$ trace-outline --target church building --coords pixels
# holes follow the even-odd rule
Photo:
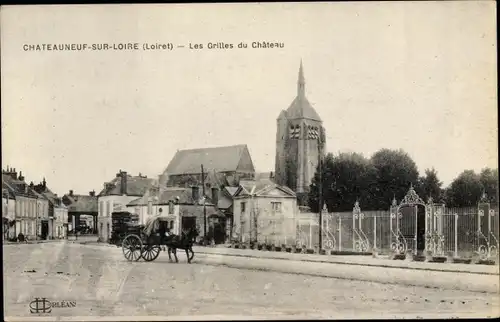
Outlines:
[[[318,165],[320,154],[323,158],[325,149],[325,134],[321,118],[308,101],[305,94],[305,81],[302,63],[301,61],[299,69],[297,88],[297,95],[287,110],[282,110],[277,119],[276,153],[275,166],[275,183],[286,186],[292,189],[300,199],[308,193],[310,186]]]

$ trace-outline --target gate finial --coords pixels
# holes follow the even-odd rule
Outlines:
[[[480,200],[480,202],[486,203],[488,202],[488,198],[486,192],[483,190]]]

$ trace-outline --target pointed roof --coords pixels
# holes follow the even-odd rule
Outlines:
[[[240,185],[236,194],[237,195],[253,195],[257,196],[262,195],[271,190],[275,188],[281,190],[287,194],[291,197],[295,198],[296,194],[290,188],[276,184],[275,182],[268,178],[267,179],[253,180],[241,180]]]
[[[309,119],[317,121],[322,122],[321,118],[312,106],[305,96],[305,79],[303,70],[302,59],[301,61],[299,71],[297,86],[297,95],[290,106],[286,111],[286,116],[288,120],[297,119]],[[281,112],[279,118],[283,116]]]
[[[170,175],[197,174],[201,173],[201,166],[203,163],[204,170],[207,174],[214,171],[219,172],[225,172],[236,171],[243,155],[248,149],[246,144],[240,145],[205,148],[180,150],[176,153],[164,172]]]
[[[305,91],[304,93],[305,87],[305,79],[303,69],[302,58],[300,62],[298,81],[298,96],[305,96]]]

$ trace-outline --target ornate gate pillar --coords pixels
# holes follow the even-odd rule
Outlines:
[[[499,243],[493,231],[492,222],[496,214],[494,210],[492,209],[490,204],[485,193],[484,192],[478,205],[478,213],[477,224],[478,244],[477,246],[478,252],[481,258],[486,259],[493,258],[497,256],[498,252]]]
[[[365,216],[361,211],[358,200],[357,202],[356,200],[353,210],[353,250],[361,252],[365,252],[369,250],[370,246],[368,239],[363,231],[362,226],[362,222]]]

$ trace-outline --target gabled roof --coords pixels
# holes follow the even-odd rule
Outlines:
[[[68,212],[80,212],[97,213],[98,211],[98,200],[96,196],[84,195],[73,195],[70,199],[74,201],[68,206]]]
[[[187,216],[191,216],[200,217],[204,216],[204,207],[197,205],[180,205],[180,210],[179,208],[180,215],[184,217]],[[216,208],[212,205],[208,206],[208,204],[206,208],[205,206],[207,218],[210,216],[215,215],[219,215],[219,213]]]
[[[9,185],[8,183],[3,180],[2,181],[2,198],[15,199],[15,192],[14,188]]]
[[[226,210],[230,208],[233,204],[233,198],[236,193],[237,193],[238,189],[238,187],[233,187],[227,186],[222,190],[220,190],[218,203],[217,205],[219,209],[223,209]]]
[[[232,198],[235,195],[238,190],[239,187],[226,186],[224,189]]]
[[[36,199],[40,197],[34,190],[30,188],[28,184],[24,181],[12,178],[10,175],[2,174],[2,187],[7,189],[13,194],[16,196],[22,196],[24,197]]]
[[[138,176],[133,176],[127,175],[127,189],[126,194],[129,196],[143,196],[146,191],[156,183],[155,179]],[[99,196],[122,195],[121,190],[121,177],[115,177],[110,183],[108,187],[103,189],[99,194]]]
[[[238,145],[197,149],[178,150],[164,172],[169,175],[197,174],[201,173],[201,166],[203,163],[204,169],[208,174],[210,171],[225,172],[236,171],[237,169],[243,154],[248,151],[247,145],[241,144],[243,145]]]
[[[288,187],[279,185],[269,179],[263,179],[256,181],[241,181],[237,192],[235,196],[251,195],[258,196],[263,196],[267,194],[265,193],[274,189],[277,189],[282,191],[290,197],[296,197],[296,194],[290,189]]]
[[[37,184],[39,185],[34,185],[33,190],[46,199],[53,205],[55,206],[60,204],[61,203],[61,199],[53,192],[47,187],[42,185],[43,184]]]
[[[147,191],[143,196],[128,203],[127,206],[143,206],[147,205],[150,198],[151,197],[153,201],[153,205],[163,205],[168,204],[169,201],[176,201],[177,199],[178,204],[185,205],[192,205],[196,204],[195,200],[192,197],[192,190],[188,188],[162,188],[159,198],[157,194],[154,192]],[[207,196],[205,206],[213,206],[210,199]],[[201,203],[201,199],[196,202]]]

